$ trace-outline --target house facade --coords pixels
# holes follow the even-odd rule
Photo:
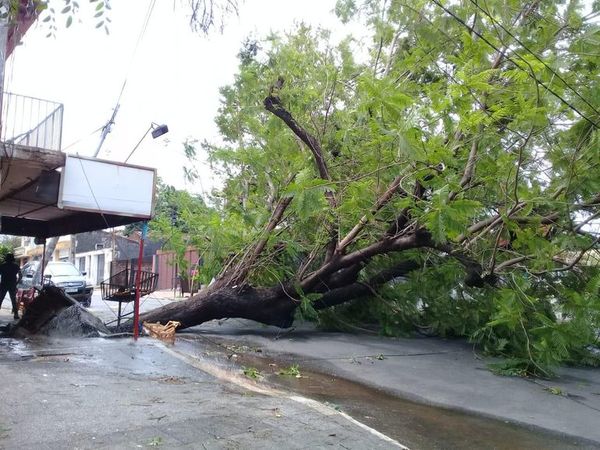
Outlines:
[[[96,285],[110,277],[110,269],[112,261],[137,258],[139,253],[139,243],[137,239],[106,231],[101,230],[60,237],[55,250],[51,258],[52,261],[71,261],[82,273],[86,272],[86,278],[90,284]],[[21,246],[15,249],[15,256],[21,266],[32,260],[42,260],[43,245],[36,245],[34,238],[21,237]],[[155,251],[154,247],[148,246],[147,252]],[[76,247],[73,252],[73,242]]]

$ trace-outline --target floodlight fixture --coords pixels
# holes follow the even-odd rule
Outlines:
[[[154,139],[155,139],[169,132],[168,126],[166,124],[158,125],[153,123],[151,126],[152,130],[151,134],[153,138]]]

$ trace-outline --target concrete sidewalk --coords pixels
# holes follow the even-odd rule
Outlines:
[[[148,338],[133,343],[131,339],[95,339],[61,340],[35,339],[20,341],[5,338],[0,340],[0,369],[2,388],[2,401],[0,405],[0,448],[38,449],[118,449],[156,447],[172,449],[252,449],[312,448],[375,449],[399,448],[392,441],[365,428],[331,408],[318,403],[293,398],[283,393],[256,386],[236,373],[205,371],[191,360]]]
[[[559,378],[551,380],[536,380],[495,375],[487,369],[486,360],[475,353],[472,347],[463,341],[428,338],[387,338],[370,335],[320,332],[308,325],[290,332],[238,319],[230,319],[221,323],[213,322],[192,329],[188,332],[221,343],[242,343],[260,349],[261,355],[362,383],[416,401],[543,429],[559,434],[588,440],[590,445],[600,447],[600,369],[564,368],[559,371]]]

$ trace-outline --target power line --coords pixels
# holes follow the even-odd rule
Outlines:
[[[507,29],[486,10],[481,7],[475,0],[470,0],[470,2],[491,19],[491,21],[497,25],[520,45],[530,54],[541,63],[555,76],[578,97],[597,114],[600,116],[600,112],[574,88],[558,73],[552,68],[534,52],[528,48],[525,44]],[[510,50],[522,60],[522,56],[517,53],[513,50]]]
[[[156,1],[157,0],[150,0],[146,14],[139,34],[130,58],[129,63],[122,86],[120,91],[112,114],[110,118],[102,128],[102,132],[99,144],[94,154],[94,158],[98,155],[107,136],[110,133],[115,122],[115,119],[119,109],[121,99],[126,87],[128,79],[134,59],[140,44],[144,38]]]
[[[91,132],[87,135],[83,137],[81,137],[76,140],[72,142],[68,145],[62,148],[62,152],[63,151],[79,143],[83,140],[102,130],[105,127],[103,126],[100,127]]]
[[[558,99],[565,105],[586,121],[596,128],[600,128],[598,124],[581,112],[578,108],[571,104],[555,91],[541,81],[532,73],[524,69],[511,58],[505,55],[506,59],[513,63],[516,67],[524,72],[538,84]],[[471,27],[459,17],[445,7],[437,0],[429,0],[432,2],[448,14],[458,22],[476,35],[489,46],[500,54],[504,53],[481,34]],[[513,51],[518,56],[528,64],[520,55]]]
[[[151,0],[148,7],[143,23],[131,56],[125,78],[121,90],[117,99],[117,104],[119,103],[125,89],[127,81],[131,68],[134,59],[137,53],[139,46],[143,39],[145,35],[154,8],[157,0]]]

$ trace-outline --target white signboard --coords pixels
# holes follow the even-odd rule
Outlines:
[[[156,170],[154,169],[71,155],[67,155],[66,162],[61,175],[61,182],[58,203],[59,208],[143,218],[151,218],[153,214],[155,184],[156,180]]]

